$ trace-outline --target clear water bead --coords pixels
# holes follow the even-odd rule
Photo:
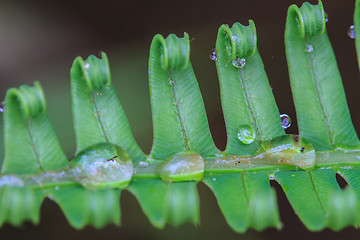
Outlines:
[[[239,128],[238,135],[238,139],[244,144],[250,144],[255,140],[256,136],[255,130],[248,125],[243,125]]]
[[[349,28],[347,33],[350,38],[353,39],[355,38],[355,29],[354,25],[351,25]]]
[[[2,103],[1,101],[0,108],[0,112],[4,112],[5,108],[5,101],[3,101]]]
[[[187,151],[180,152],[174,155],[156,166],[155,172],[166,182],[170,182],[174,181],[185,180],[185,179],[190,180],[200,181],[203,177],[204,171],[204,161],[202,157],[197,153],[189,150],[185,150]]]
[[[309,53],[313,52],[313,50],[314,50],[312,45],[308,44],[306,44],[305,51]]]
[[[232,62],[233,66],[240,69],[244,68],[244,67],[246,63],[246,59],[244,58],[240,58],[239,57],[235,58]]]
[[[209,54],[209,56],[212,61],[216,61],[217,60],[216,49],[215,48],[211,50]]]
[[[329,20],[328,14],[325,12],[325,22],[326,24]]]
[[[280,116],[281,120],[281,124],[284,129],[286,129],[290,127],[291,125],[291,118],[286,114],[281,114]]]
[[[85,69],[89,69],[90,65],[89,63],[86,63],[84,66]]]

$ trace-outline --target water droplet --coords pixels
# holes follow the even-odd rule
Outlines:
[[[355,157],[360,160],[360,156],[358,155]]]
[[[5,108],[5,101],[3,101],[2,103],[1,101],[0,108],[0,112],[4,112]]]
[[[270,174],[269,177],[270,180],[275,180],[275,178],[274,174]]]
[[[98,96],[102,96],[102,93],[98,92],[95,94]]]
[[[138,164],[139,167],[143,168],[147,168],[149,165],[149,163],[144,161],[140,161]]]
[[[209,54],[209,56],[212,61],[216,61],[217,60],[217,56],[216,53],[217,53],[215,48],[211,50]]]
[[[312,45],[308,44],[306,44],[305,51],[309,53],[313,52],[313,50],[314,50]]]
[[[216,181],[218,179],[214,178],[213,177],[212,181]]]
[[[163,162],[156,167],[156,171],[164,181],[168,182],[179,181],[186,181],[193,180],[198,181],[203,178],[204,170],[204,161],[201,156],[197,153],[192,151],[185,151],[176,154]]]
[[[89,69],[90,65],[89,63],[86,63],[84,66],[85,69]]]
[[[174,80],[170,80],[169,83],[170,85],[174,85],[175,81],[174,83]]]
[[[281,114],[280,116],[281,120],[281,124],[284,129],[286,129],[290,127],[291,125],[291,118],[286,114]]]
[[[238,132],[238,139],[244,144],[250,144],[255,140],[256,136],[255,130],[248,125],[241,125]]]
[[[235,58],[232,62],[233,66],[240,69],[244,68],[244,67],[246,63],[246,59],[244,58],[240,58],[239,57]]]
[[[68,173],[73,175],[75,181],[87,188],[91,188],[124,187],[129,183],[132,177],[133,169],[132,163],[130,157],[125,150],[118,146],[108,143],[100,143],[91,146],[78,153],[70,163],[71,168]]]
[[[59,190],[59,186],[55,186],[55,190]]]
[[[325,22],[326,24],[329,20],[328,14],[325,12]]]
[[[354,25],[351,25],[349,28],[347,33],[350,38],[353,39],[355,38],[355,29]]]

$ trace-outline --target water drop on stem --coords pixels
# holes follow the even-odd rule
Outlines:
[[[143,168],[147,168],[149,165],[149,163],[144,161],[141,161],[138,163],[139,167]]]

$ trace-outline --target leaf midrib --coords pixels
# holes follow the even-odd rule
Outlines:
[[[318,77],[315,70],[314,63],[311,52],[308,52],[307,54],[309,61],[311,69],[311,73],[313,77],[315,85],[315,87],[319,101],[320,106],[322,113],[322,114],[324,117],[325,123],[332,147],[334,148],[335,146],[335,144],[332,132],[329,124],[328,117],[323,104],[323,100],[320,93],[319,86],[319,82]],[[307,45],[311,45],[312,47],[312,44],[310,44],[308,39],[309,38],[305,37],[305,44]]]
[[[327,212],[321,200],[320,199],[318,191],[314,182],[314,181],[311,171],[309,171],[309,175],[311,183],[313,187],[313,189],[315,193],[317,199],[320,205],[322,210],[325,212]]]
[[[182,116],[180,112],[180,107],[179,107],[177,95],[175,89],[175,80],[173,76],[173,73],[171,69],[170,70],[169,68],[168,73],[172,90],[174,103],[176,107],[177,113],[178,118],[180,123],[182,136],[184,141],[185,149],[187,150],[191,149],[189,147],[189,142],[185,129],[184,122],[182,118]],[[171,83],[172,81],[172,85]]]
[[[109,142],[109,139],[105,130],[105,128],[103,124],[101,116],[98,108],[96,99],[95,94],[96,93],[92,92],[92,98],[94,106],[96,116],[95,116],[98,121],[102,132],[105,140],[107,142]]]
[[[243,74],[241,69],[238,70],[239,74],[239,78],[241,83],[242,88],[243,88],[247,103],[248,108],[251,115],[251,117],[255,127],[257,136],[256,136],[259,141],[261,140],[261,136],[259,127],[257,122],[256,119],[253,107],[251,103],[251,101],[248,93],[247,90]]]

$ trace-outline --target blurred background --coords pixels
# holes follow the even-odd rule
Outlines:
[[[216,144],[220,149],[224,149],[226,144],[226,132],[221,109],[218,80],[215,65],[209,58],[209,51],[214,48],[218,29],[222,23],[232,24],[238,22],[248,25],[248,19],[254,19],[258,35],[258,48],[263,60],[280,112],[288,114],[292,119],[293,124],[286,132],[297,133],[295,112],[290,89],[283,39],[287,9],[291,4],[301,5],[303,1],[287,1],[283,0],[263,1],[256,0],[193,1],[188,0],[178,1],[116,1],[110,0],[96,1],[92,0],[52,1],[39,0],[27,1],[14,1],[0,0],[0,99],[3,99],[8,88],[26,84],[32,85],[35,80],[39,80],[43,87],[47,101],[48,113],[67,156],[71,159],[75,151],[75,141],[72,124],[69,70],[73,60],[78,56],[85,58],[89,55],[104,51],[109,57],[113,83],[126,113],[135,137],[141,147],[146,153],[150,152],[152,141],[151,111],[148,88],[147,69],[150,42],[153,36],[159,32],[165,36],[173,32],[180,36],[185,32],[189,33],[191,41],[191,59],[203,96],[208,116],[211,131]],[[49,200],[43,202],[40,225],[24,224],[20,229],[5,225],[0,230],[0,238],[57,239],[71,238],[106,239],[130,238],[135,239],[220,239],[277,239],[281,238],[302,239],[317,239],[323,237],[327,239],[348,238],[360,236],[359,231],[349,228],[337,233],[327,230],[320,233],[311,233],[306,230],[293,211],[279,186],[274,184],[278,195],[281,218],[284,224],[282,232],[272,229],[259,233],[250,231],[242,235],[234,233],[227,225],[210,190],[199,183],[201,214],[201,224],[198,228],[189,224],[179,228],[168,226],[163,230],[158,230],[151,226],[141,211],[135,198],[123,190],[121,199],[122,217],[122,227],[117,227],[110,225],[101,230],[96,230],[91,227],[78,231],[70,227],[58,206]],[[323,3],[328,16],[327,30],[337,58],[355,128],[360,132],[360,114],[358,110],[360,82],[354,42],[347,34],[348,28],[352,24],[355,1],[336,1],[324,0]],[[0,152],[3,156],[3,137],[0,139]],[[0,133],[3,134],[1,117]],[[309,1],[314,4],[318,1]]]

